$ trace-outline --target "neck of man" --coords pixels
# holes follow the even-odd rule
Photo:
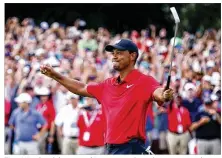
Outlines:
[[[23,110],[24,112],[28,112],[29,111],[29,107],[24,107]]]
[[[119,72],[120,77],[120,81],[123,81],[128,74],[134,69],[134,66],[130,67],[128,67],[128,68],[123,70]]]

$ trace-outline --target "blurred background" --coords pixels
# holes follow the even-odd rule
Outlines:
[[[146,146],[151,145],[154,154],[199,154],[202,148],[197,143],[199,139],[212,140],[215,146],[220,147],[220,125],[216,113],[220,114],[221,106],[221,28],[221,4],[108,4],[5,4],[5,95],[5,154],[94,154],[104,151],[103,134],[95,134],[95,139],[87,143],[79,137],[84,130],[82,125],[84,123],[75,110],[80,109],[90,114],[93,111],[99,112],[101,108],[97,102],[88,98],[78,97],[68,93],[67,89],[57,83],[42,75],[39,70],[41,64],[50,63],[58,72],[86,83],[102,81],[107,78],[118,75],[112,68],[111,55],[103,50],[106,44],[112,43],[122,38],[128,38],[134,41],[139,49],[139,56],[136,66],[142,73],[153,76],[164,86],[167,77],[169,68],[169,54],[172,49],[172,38],[174,34],[174,21],[169,8],[175,6],[181,20],[176,40],[175,53],[173,64],[171,85],[177,96],[173,101],[165,104],[162,109],[157,109],[155,103],[148,109],[146,129],[147,137]],[[188,132],[189,128],[203,116],[207,116],[211,119],[205,124],[201,124],[204,128],[198,128]],[[101,115],[100,124],[91,124],[100,131],[91,130],[95,133],[103,133],[103,120]],[[25,105],[20,103],[26,103],[33,113],[24,113]],[[217,150],[209,149],[205,154],[218,154]],[[182,130],[172,131],[176,125],[183,125]],[[19,94],[27,93],[32,99],[31,101]],[[76,117],[65,119],[67,113]],[[28,126],[33,126],[30,130],[23,130]],[[181,113],[181,108],[187,112]],[[215,132],[209,132],[213,127]],[[173,140],[178,140],[172,145]],[[27,117],[33,118],[28,121]],[[176,150],[177,145],[181,148]],[[25,136],[20,134],[25,132]],[[30,146],[28,150],[26,145]],[[92,108],[88,107],[93,104]],[[177,114],[180,113],[179,119]]]

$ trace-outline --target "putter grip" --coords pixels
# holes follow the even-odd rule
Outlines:
[[[168,76],[168,77],[166,86],[164,91],[168,89],[169,89],[171,79],[171,75]]]

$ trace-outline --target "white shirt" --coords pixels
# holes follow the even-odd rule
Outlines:
[[[78,137],[79,133],[79,130],[77,126],[77,122],[79,114],[79,109],[77,108],[74,109],[72,105],[71,104],[65,105],[67,106],[62,107],[58,114],[56,115],[55,122],[56,125],[61,127],[62,125],[63,127],[63,134],[65,137],[69,137],[73,136]]]
[[[63,93],[62,91],[58,90],[55,95],[53,99],[54,105],[55,105],[56,113],[59,113],[61,109],[62,108],[66,106],[64,105],[67,105],[68,100],[67,99],[67,95],[66,94],[68,93]]]

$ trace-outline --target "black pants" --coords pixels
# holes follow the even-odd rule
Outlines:
[[[106,144],[106,154],[112,155],[121,154],[139,154],[137,155],[144,154],[148,154],[145,150],[145,144],[142,140],[138,139],[134,139],[136,138],[132,139],[128,142],[123,144]]]

